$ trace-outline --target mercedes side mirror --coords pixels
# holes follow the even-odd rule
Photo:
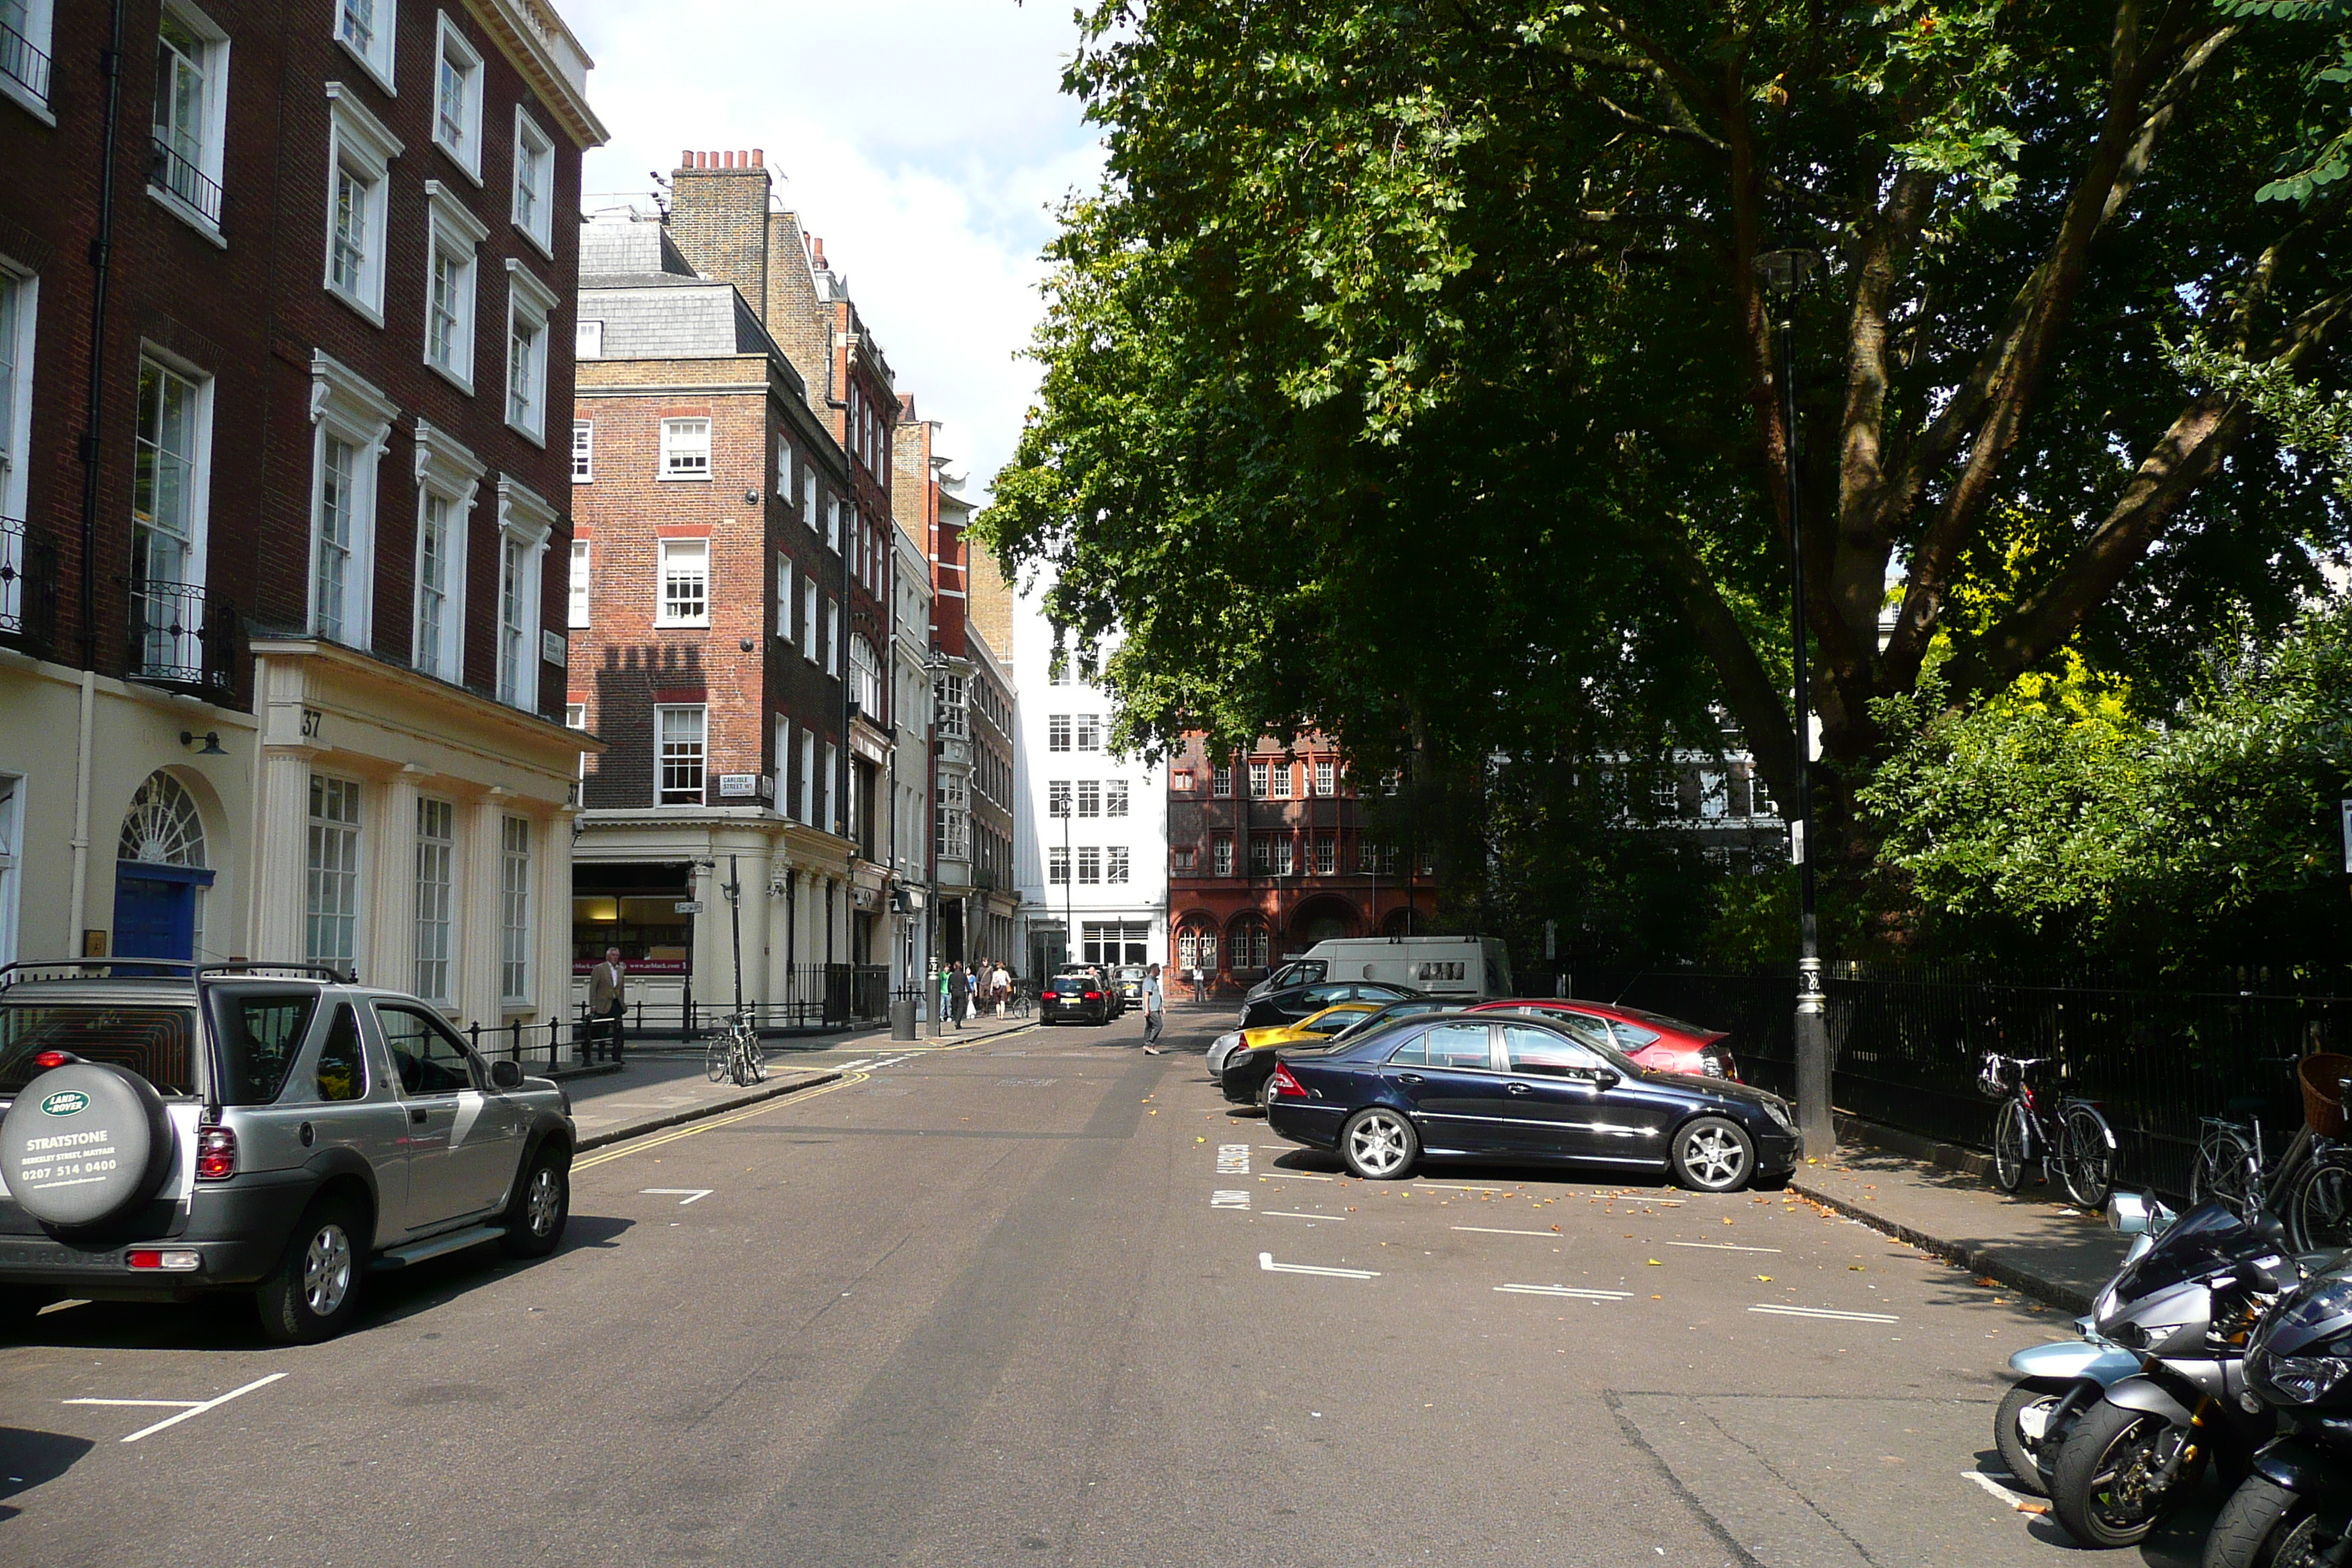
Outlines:
[[[1605,1068],[1596,1070],[1591,1080],[1597,1090],[1606,1091],[1614,1088],[1622,1081],[1621,1075],[1613,1069]]]
[[[492,1089],[499,1090],[509,1090],[519,1089],[524,1084],[524,1074],[519,1064],[511,1059],[500,1059],[489,1064],[489,1079]]]

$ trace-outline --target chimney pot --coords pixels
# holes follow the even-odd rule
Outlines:
[[[680,167],[693,167],[694,153],[690,149],[681,153]]]
[[[763,149],[754,148],[751,152],[751,163],[753,167],[764,167]]]
[[[736,166],[736,155],[731,150],[723,154],[724,163],[723,166],[730,169]]]

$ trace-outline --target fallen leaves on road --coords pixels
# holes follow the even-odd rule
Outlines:
[[[1773,1277],[1760,1275],[1754,1278],[1759,1282],[1769,1283],[1773,1282]]]

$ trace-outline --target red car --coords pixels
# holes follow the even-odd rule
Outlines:
[[[1577,1032],[1596,1031],[1617,1049],[1647,1069],[1742,1081],[1725,1031],[1708,1029],[1679,1019],[1635,1008],[1563,998],[1525,998],[1479,1003],[1465,1011],[1505,1011],[1535,1013],[1557,1021]]]

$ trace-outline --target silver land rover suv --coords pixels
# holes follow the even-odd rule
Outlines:
[[[351,1322],[362,1276],[496,1240],[513,1257],[542,1257],[558,1245],[569,1214],[569,1169],[577,1131],[560,1087],[477,1054],[432,1005],[324,966],[89,960],[0,966],[0,1314],[16,1327],[58,1299],[177,1300],[224,1289],[252,1292],[267,1335],[284,1343],[328,1339]]]

